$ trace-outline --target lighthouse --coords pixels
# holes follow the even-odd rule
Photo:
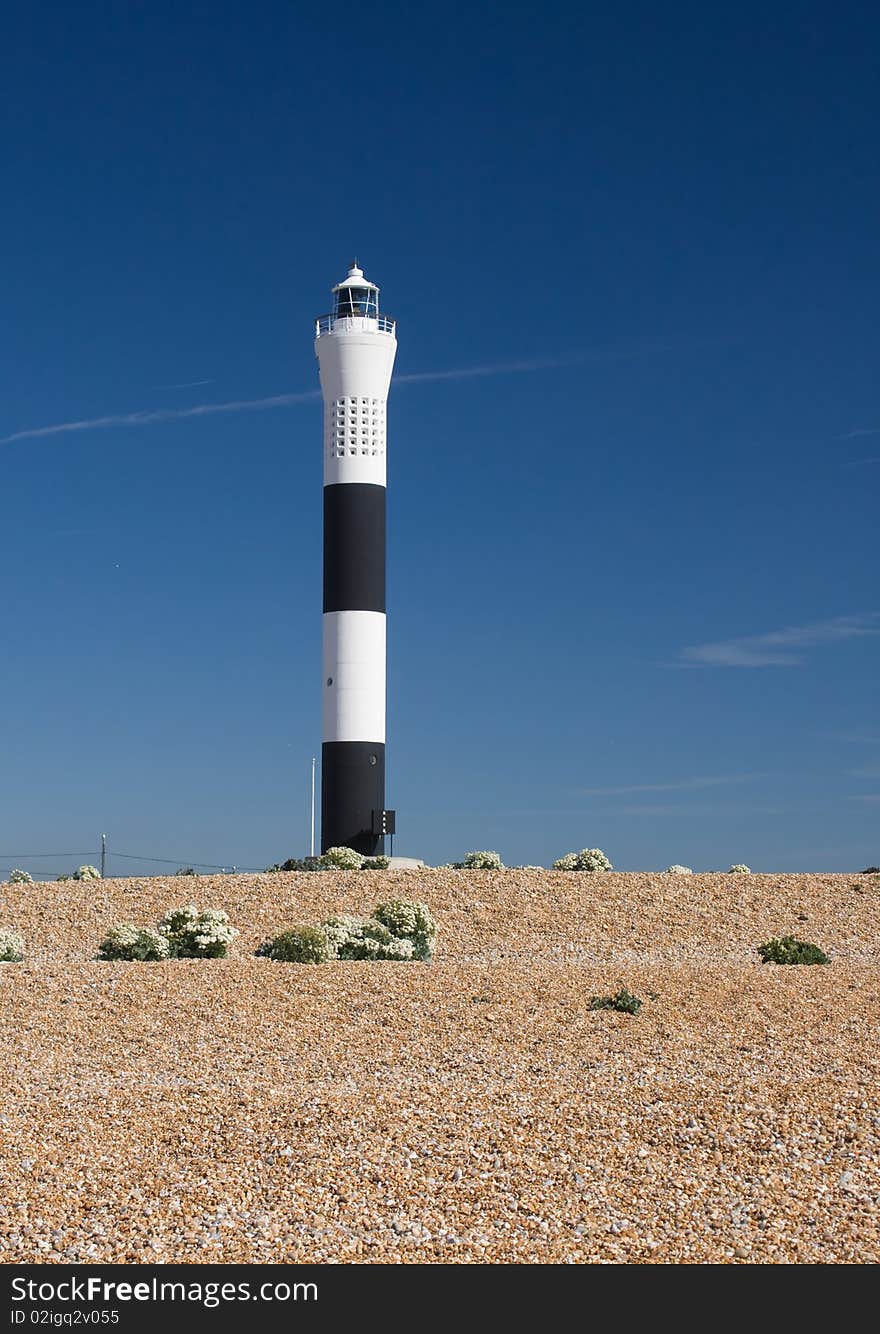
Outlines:
[[[386,403],[397,346],[395,320],[379,313],[379,288],[367,280],[355,260],[346,278],[332,289],[332,311],[316,320],[315,343],[324,407],[323,446],[323,614],[321,850],[344,845],[370,856],[384,852],[384,833],[393,833],[393,813],[385,810],[386,609]]]

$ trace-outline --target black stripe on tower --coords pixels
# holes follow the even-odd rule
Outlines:
[[[330,847],[350,847],[365,855],[374,856],[383,853],[384,839],[372,831],[373,810],[384,810],[385,795],[385,747],[383,743],[340,741],[322,744],[321,848],[324,852]]]
[[[361,483],[334,483],[324,487],[324,612],[360,610],[385,613],[386,609],[385,584],[386,542],[386,488],[380,485]]]

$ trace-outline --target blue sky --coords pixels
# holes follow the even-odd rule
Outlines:
[[[601,845],[616,866],[852,870],[880,861],[880,603],[877,550],[880,408],[877,386],[877,13],[869,4],[492,6],[158,4],[85,8],[36,3],[7,10],[0,62],[4,87],[0,463],[3,506],[0,866],[70,867],[20,853],[92,852],[106,829],[115,873],[162,869],[112,853],[256,867],[306,849],[310,757],[320,751],[321,425],[311,326],[355,253],[399,322],[398,373],[389,404],[389,803],[398,809],[397,851],[446,861],[473,847],[498,848],[507,862],[543,863],[572,848]]]

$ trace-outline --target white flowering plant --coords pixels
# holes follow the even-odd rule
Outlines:
[[[9,875],[9,884],[33,884],[33,878],[28,872],[19,868],[14,868]]]
[[[373,918],[359,918],[346,913],[326,920],[322,926],[334,952],[334,957],[341,960],[409,960],[415,957],[413,942],[405,939],[397,939],[386,926]]]
[[[729,868],[729,873],[734,874],[751,874],[751,868],[744,864],[734,864]]]
[[[362,854],[349,847],[331,847],[324,852],[319,860],[320,869],[360,870],[366,858]]]
[[[689,875],[693,874],[692,868],[677,864],[672,864],[666,868],[666,874]]]
[[[613,867],[611,862],[601,849],[597,848],[585,849],[567,854],[554,861],[552,869],[567,871],[587,871],[592,872],[611,871]]]
[[[334,947],[330,942],[327,932],[323,928],[306,925],[290,928],[280,933],[257,950],[257,954],[277,961],[299,963],[322,963],[336,957]]]
[[[82,865],[72,874],[72,879],[82,881],[89,880],[93,880],[101,878],[100,871],[95,867],[91,865]]]
[[[158,925],[158,931],[168,942],[171,958],[222,958],[226,956],[229,945],[238,933],[229,923],[228,913],[219,909],[208,909],[199,911],[193,904],[167,911]]]
[[[397,939],[411,941],[413,949],[413,958],[422,961],[431,959],[437,932],[437,924],[424,903],[403,899],[393,899],[377,904],[372,916],[380,923]]]
[[[363,919],[350,914],[340,914],[327,919],[323,922],[320,929],[324,932],[328,940],[332,958],[344,957],[338,952],[344,948],[349,940],[357,938],[362,934]]]
[[[23,959],[24,945],[22,937],[14,931],[7,929],[0,929],[0,962],[19,962]]]
[[[373,960],[404,961],[426,961],[432,956],[438,926],[425,905],[405,899],[392,899],[377,905],[372,915],[366,918],[348,914],[339,914],[325,920],[318,926],[301,926],[288,929],[259,947],[258,955],[285,962],[319,963],[335,959],[353,961]]]
[[[109,929],[99,948],[98,958],[107,961],[160,961],[170,957],[170,947],[167,938],[155,930],[148,928],[139,928],[131,924],[126,923],[114,926]]]
[[[490,850],[475,850],[467,853],[461,865],[463,869],[488,869],[492,870],[503,869],[503,865],[499,852]]]
[[[365,860],[365,856],[353,848],[342,846],[327,849],[321,856],[319,860],[321,869],[357,870],[362,869]]]

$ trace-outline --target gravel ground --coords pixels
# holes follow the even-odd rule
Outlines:
[[[0,1119],[0,1261],[403,1262],[866,1263],[880,1261],[879,936],[880,876],[695,876],[417,871],[391,873],[256,876],[0,886],[0,925],[20,930],[29,945],[25,964],[0,966],[5,1084]],[[252,949],[274,930],[341,910],[364,911],[391,892],[422,898],[437,916],[443,932],[434,964],[283,965],[252,957]],[[241,933],[228,960],[114,965],[92,961],[102,931],[114,921],[154,922],[165,908],[187,901],[227,909]],[[833,959],[828,967],[778,968],[757,963],[756,943],[789,931],[821,944]],[[638,1017],[589,1010],[589,999],[625,985],[645,1000]]]

